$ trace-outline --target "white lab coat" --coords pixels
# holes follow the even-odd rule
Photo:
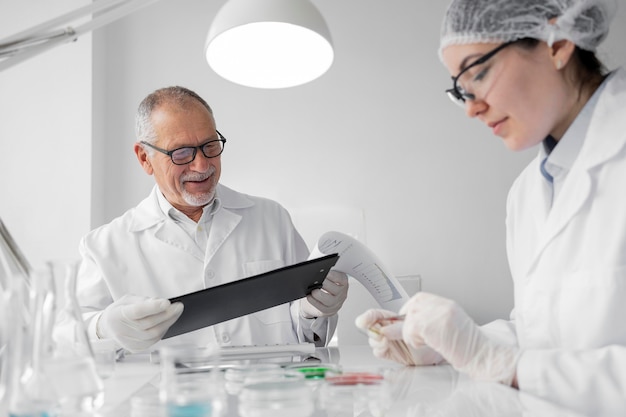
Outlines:
[[[91,338],[95,338],[95,321],[102,310],[125,294],[169,298],[226,283],[306,260],[309,252],[304,241],[294,227],[287,211],[275,201],[242,194],[219,184],[216,193],[221,202],[221,208],[215,213],[211,226],[206,253],[202,253],[192,239],[161,210],[157,197],[158,189],[155,185],[151,194],[137,206],[111,222],[87,234],[81,241],[79,249],[83,260],[79,274],[77,294]],[[162,341],[152,349],[164,344],[190,342],[202,346],[220,345],[226,346],[313,342],[313,331],[321,338],[316,344],[325,344],[335,330],[337,315],[330,318],[302,319],[299,313],[299,300]]]
[[[626,411],[626,257],[626,71],[618,70],[608,81],[599,98],[582,148],[550,210],[544,180],[540,173],[540,158],[533,160],[517,179],[511,189],[507,204],[507,248],[515,292],[515,309],[512,315],[519,345],[522,351],[518,365],[519,386],[523,390],[590,415],[608,415]]]

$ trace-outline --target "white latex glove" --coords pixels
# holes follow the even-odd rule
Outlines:
[[[517,347],[496,343],[484,335],[479,328],[460,306],[451,300],[427,293],[421,292],[415,295],[401,308],[400,313],[406,315],[402,330],[403,338],[409,346],[421,346],[425,343],[437,351],[457,370],[466,373],[474,379],[486,381],[499,382],[510,386],[516,374],[516,365],[519,351]]]
[[[373,351],[374,356],[379,358],[388,359],[406,365],[433,365],[442,361],[442,356],[426,345],[410,347],[402,339],[402,321],[394,321],[390,319],[396,317],[397,313],[391,311],[379,309],[370,309],[357,317],[355,321],[356,326],[366,332],[368,336],[368,342]]]
[[[131,352],[138,352],[146,349],[160,340],[167,330],[179,317],[183,311],[183,303],[177,303],[171,304],[168,299],[143,297],[134,295],[126,295],[107,307],[100,316],[97,323],[97,333],[99,337],[113,339],[118,345]]]
[[[349,282],[346,274],[338,271],[331,270],[323,281],[322,288],[313,290],[306,298],[301,299],[300,307],[301,315],[305,318],[310,318],[330,316],[336,314],[343,304],[347,297]]]

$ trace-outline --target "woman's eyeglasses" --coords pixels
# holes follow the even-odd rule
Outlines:
[[[453,88],[445,90],[445,91],[449,98],[457,105],[464,106],[466,101],[467,100],[471,101],[476,99],[475,93],[471,93],[460,85],[459,81],[462,76],[467,73],[468,70],[486,62],[500,51],[516,42],[515,40],[510,42],[504,43],[487,53],[466,67],[456,76],[452,76],[453,84]],[[483,75],[481,70],[478,75],[474,79],[470,80],[469,84],[480,81]],[[474,89],[470,90],[474,92]]]

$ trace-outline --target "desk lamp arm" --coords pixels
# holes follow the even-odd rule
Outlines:
[[[79,36],[111,23],[129,14],[159,0],[99,0],[33,27],[0,40],[0,72],[29,58],[39,54],[60,44],[77,40]],[[75,27],[66,25],[86,15],[99,13],[90,20]]]

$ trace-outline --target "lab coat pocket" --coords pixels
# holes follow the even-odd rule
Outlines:
[[[247,262],[243,264],[243,268],[245,277],[249,277],[267,272],[276,269],[283,267],[285,264],[283,260],[277,259],[279,260],[264,260]]]
[[[558,320],[561,334],[561,345],[570,348],[578,348],[582,349],[600,347],[612,344],[626,344],[626,327],[615,325],[615,320],[626,316],[626,265],[610,268],[598,268],[578,271],[569,275],[563,282],[563,287],[560,293]]]

